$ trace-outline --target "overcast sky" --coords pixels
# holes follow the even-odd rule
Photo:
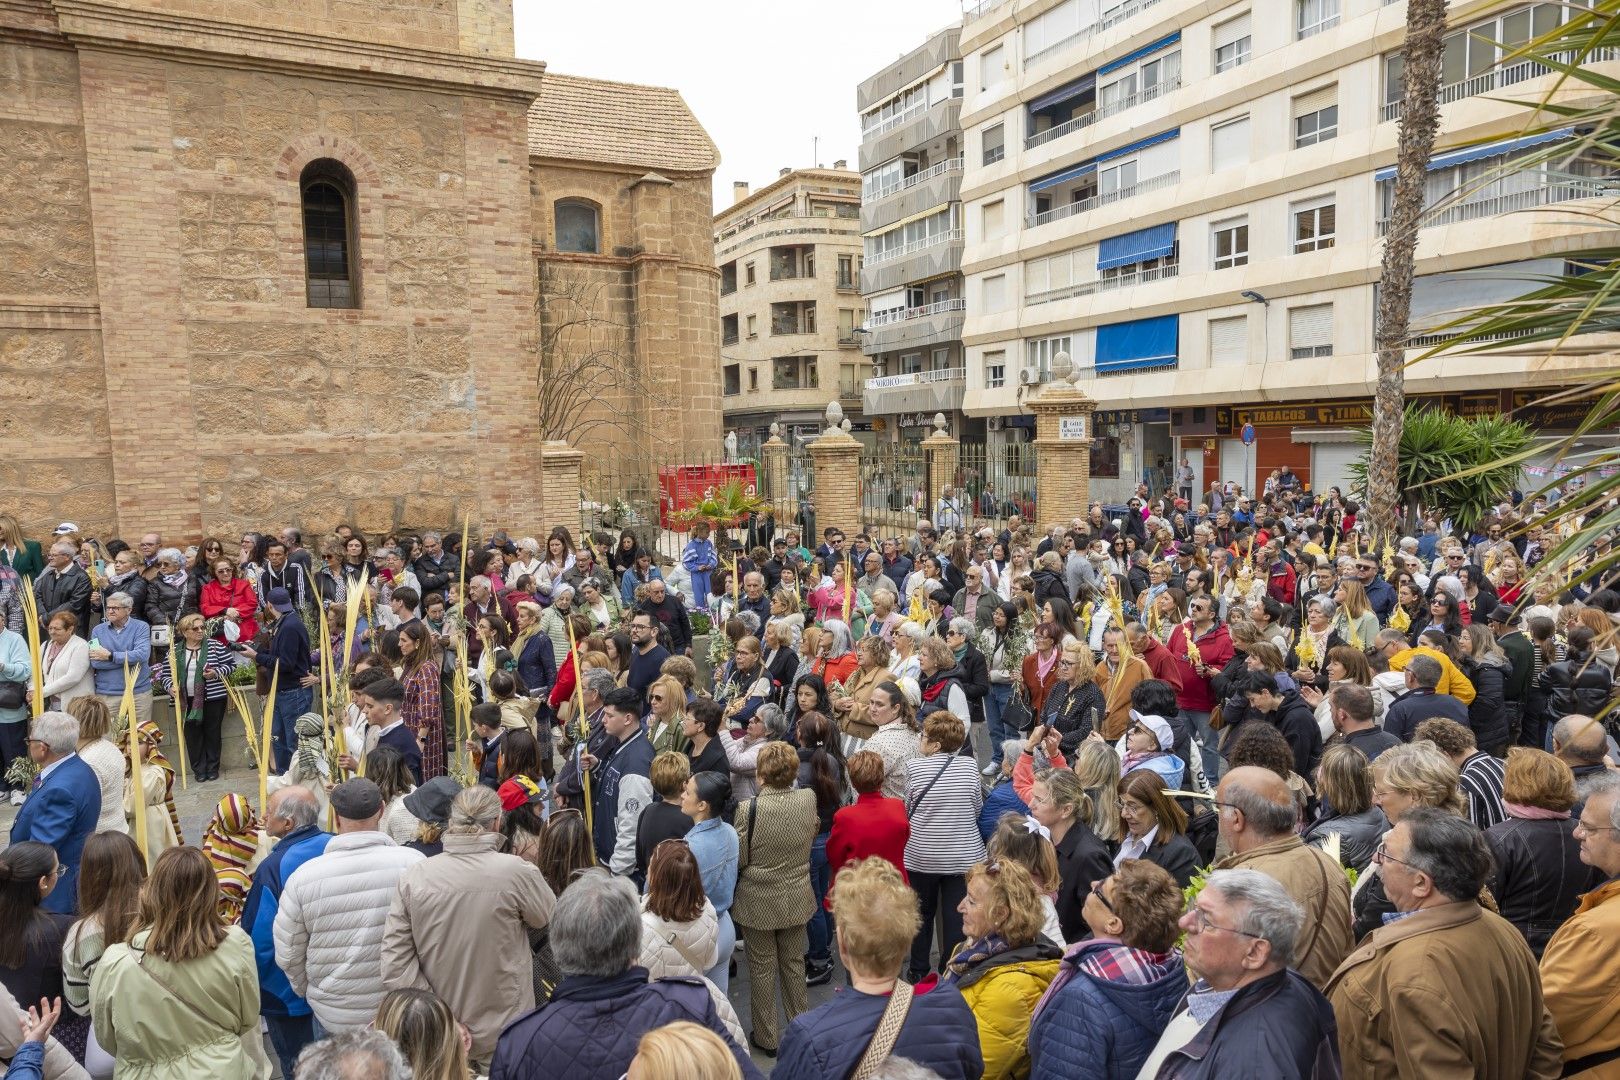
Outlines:
[[[514,0],[517,56],[545,61],[551,70],[584,76],[668,86],[678,89],[717,145],[722,159],[714,180],[722,205],[729,204],[732,181],[745,179],[756,191],[785,167],[829,166],[842,157],[858,168],[859,123],[855,103],[855,85],[919,45],[932,33],[961,19],[962,0],[827,0],[806,4],[726,0],[600,0],[596,1]]]

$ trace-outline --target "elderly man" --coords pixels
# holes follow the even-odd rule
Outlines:
[[[1562,1043],[1544,1001],[1536,963],[1522,935],[1509,922],[1479,906],[1478,897],[1492,866],[1485,836],[1472,824],[1445,810],[1419,808],[1405,811],[1373,859],[1397,913],[1367,937],[1334,973],[1326,989],[1340,1024],[1340,1044],[1348,1079],[1468,1077],[1490,1080],[1559,1077],[1562,1069]]]
[[[86,840],[95,830],[101,807],[101,788],[95,772],[76,754],[80,731],[78,720],[64,712],[44,712],[35,720],[28,744],[29,755],[39,769],[32,792],[12,823],[9,840],[12,845],[26,840],[46,844],[54,849],[61,869],[41,905],[48,910],[60,913],[76,912],[80,858]]]
[[[1319,991],[1290,967],[1297,940],[1305,928],[1306,916],[1275,880],[1253,870],[1214,870],[1182,920],[1186,964],[1196,979],[1138,1075],[1159,1080],[1221,1079],[1233,1077],[1288,1077],[1328,1080],[1339,1076],[1339,1055],[1334,1013]]]
[[[86,572],[74,561],[78,551],[73,543],[59,540],[50,547],[45,569],[32,581],[40,626],[44,627],[55,612],[70,611],[78,619],[77,632],[81,638],[89,635],[92,585]]]
[[[320,805],[314,794],[302,786],[284,788],[272,794],[263,820],[266,833],[278,842],[255,870],[240,922],[254,943],[257,964],[261,1014],[284,1077],[290,1077],[301,1050],[315,1039],[310,1004],[293,990],[287,977],[275,961],[274,924],[288,877],[301,866],[323,853],[333,836],[320,830],[318,820]]]
[[[694,1022],[723,1039],[746,1080],[762,1077],[747,1053],[730,1038],[702,978],[663,978],[649,981],[647,969],[636,966],[641,952],[642,929],[640,903],[633,885],[598,868],[582,872],[557,901],[551,920],[552,952],[563,977],[546,1004],[511,1023],[500,1035],[489,1071],[490,1080],[523,1080],[535,1076],[567,1076],[574,1080],[618,1080],[628,1072],[642,1034],[677,1021]]]
[[[1606,882],[1583,896],[1575,913],[1561,925],[1547,945],[1540,963],[1541,983],[1546,1005],[1564,1043],[1564,1075],[1598,1080],[1620,1074],[1620,999],[1615,991],[1620,982],[1620,960],[1614,946],[1620,939],[1620,775],[1609,773],[1591,781],[1573,834],[1580,843],[1580,860],[1604,873]]]
[[[1593,782],[1612,772],[1604,760],[1609,743],[1603,724],[1592,717],[1573,713],[1561,718],[1554,724],[1551,735],[1552,752],[1568,766],[1574,775],[1578,798],[1584,801]]]
[[[737,608],[738,612],[751,612],[759,618],[759,624],[762,628],[770,618],[770,600],[766,593],[765,577],[761,571],[753,570],[743,575],[741,586],[741,597]]]
[[[412,1071],[400,1047],[391,1037],[374,1028],[337,1034],[309,1046],[298,1057],[295,1068],[297,1077],[304,1080],[409,1080]],[[283,1078],[293,1075],[284,1071]]]
[[[311,647],[308,631],[285,590],[275,589],[267,594],[264,610],[267,621],[274,627],[271,640],[263,650],[245,644],[239,647],[238,654],[255,663],[267,680],[274,681],[277,689],[273,706],[273,761],[278,772],[285,772],[297,747],[296,719],[310,710],[313,703],[313,685],[319,678],[312,673]]]
[[[1467,726],[1469,722],[1467,706],[1456,697],[1436,691],[1445,670],[1439,662],[1428,656],[1414,655],[1407,662],[1405,673],[1406,691],[1394,700],[1387,711],[1384,723],[1385,730],[1405,742],[1411,742],[1418,724],[1433,717],[1443,717]]]
[[[1305,914],[1305,925],[1294,950],[1293,967],[1315,986],[1322,987],[1353,945],[1349,881],[1335,858],[1303,842],[1296,830],[1296,805],[1285,780],[1269,769],[1247,766],[1231,769],[1221,780],[1216,797],[1220,835],[1233,853],[1216,863],[1216,869],[1245,868],[1263,873],[1279,882]]]
[[[999,595],[984,585],[984,569],[978,565],[969,565],[964,576],[966,585],[955,593],[951,606],[958,615],[973,620],[977,630],[981,631],[990,628],[993,614],[1000,601]]]
[[[126,669],[133,694],[136,719],[143,723],[150,719],[152,696],[150,670],[151,641],[149,624],[133,616],[133,601],[128,593],[116,592],[106,597],[104,604],[105,620],[94,628],[90,636],[89,654],[96,694],[117,717],[126,688]]]
[[[612,672],[604,668],[595,668],[585,674],[583,692],[584,727],[588,733],[583,748],[576,744],[557,771],[553,789],[560,805],[583,809],[583,785],[580,774],[580,759],[588,755],[599,758],[610,752],[617,740],[607,732],[603,724],[604,703],[606,696],[617,687]],[[569,725],[568,736],[576,740],[582,723],[577,717]]]
[[[323,853],[307,861],[285,884],[273,925],[276,964],[285,974],[292,992],[306,998],[320,1027],[327,1032],[357,1031],[371,1024],[383,994],[381,944],[390,907],[403,874],[426,857],[419,852],[401,847],[378,828],[385,806],[379,789],[373,781],[359,776],[335,786],[329,800],[338,827]]]
[[[654,579],[646,584],[645,600],[638,606],[637,611],[647,613],[668,632],[671,653],[675,655],[689,655],[693,635],[690,621],[685,604],[677,597],[671,596],[665,581]]]
[[[454,562],[444,551],[440,533],[430,531],[422,534],[422,553],[412,566],[420,588],[424,593],[437,592],[442,595],[457,576],[457,568]]]
[[[516,625],[515,613],[505,599],[494,594],[491,581],[486,575],[476,575],[467,581],[467,597],[462,612],[466,627],[469,663],[475,666],[481,657],[482,642],[477,632],[478,620],[489,615],[500,616],[509,628]]]
[[[860,562],[863,572],[856,580],[856,588],[870,597],[875,591],[882,589],[892,589],[892,582],[883,572],[882,556],[874,551],[868,551]]]
[[[535,1006],[532,965],[527,931],[546,927],[556,899],[533,861],[501,851],[502,798],[487,787],[475,786],[461,791],[453,800],[440,854],[411,867],[402,877],[387,918],[382,946],[382,979],[388,989],[414,987],[434,991],[470,1031],[472,1061],[487,1063],[503,1027]]]

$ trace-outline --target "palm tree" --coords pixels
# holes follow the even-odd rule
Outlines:
[[[1403,66],[1402,113],[1399,121],[1396,174],[1382,266],[1377,317],[1377,377],[1373,411],[1373,438],[1367,478],[1367,514],[1376,544],[1393,537],[1400,521],[1401,497],[1398,481],[1398,457],[1404,413],[1404,370],[1416,245],[1425,192],[1426,175],[1438,126],[1438,96],[1447,0],[1408,0]]]
[[[1414,404],[1406,406],[1398,450],[1397,486],[1403,494],[1403,533],[1415,534],[1421,506],[1443,507],[1455,529],[1465,535],[1485,520],[1517,481],[1521,470],[1515,456],[1530,445],[1533,433],[1526,424],[1496,416],[1470,418],[1449,413],[1441,409]],[[1365,488],[1370,472],[1370,453],[1377,441],[1371,429],[1361,429],[1355,433],[1366,454],[1348,466],[1353,488]]]

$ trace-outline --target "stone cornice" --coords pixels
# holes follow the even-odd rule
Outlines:
[[[52,0],[63,36],[79,48],[138,53],[199,64],[318,76],[422,90],[427,89],[530,103],[538,95],[545,64],[537,61],[477,56],[335,38],[203,18],[133,10],[98,0]]]
[[[584,265],[609,266],[619,269],[629,269],[641,263],[656,262],[671,264],[678,270],[718,278],[720,272],[716,266],[682,260],[678,255],[643,252],[630,256],[598,255],[589,253],[557,252],[535,244],[531,250],[534,258],[550,263],[570,263]]]

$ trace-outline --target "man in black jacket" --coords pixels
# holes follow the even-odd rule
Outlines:
[[[1295,773],[1303,778],[1312,776],[1321,757],[1322,743],[1320,728],[1312,708],[1302,700],[1296,690],[1280,688],[1274,676],[1270,672],[1261,671],[1249,673],[1246,695],[1249,706],[1249,721],[1261,719],[1277,728],[1288,742],[1295,758]]]
[[[1453,720],[1465,726],[1470,726],[1468,707],[1452,695],[1438,693],[1436,689],[1443,671],[1439,662],[1430,657],[1419,655],[1409,660],[1405,675],[1407,692],[1396,698],[1386,713],[1384,730],[1406,742],[1412,741],[1417,725],[1424,720],[1437,716]]]
[[[1511,741],[1540,749],[1543,745],[1544,732],[1538,722],[1531,731],[1525,729],[1525,704],[1532,687],[1534,660],[1534,648],[1528,637],[1520,630],[1518,612],[1510,604],[1499,604],[1487,617],[1488,625],[1510,663],[1510,671],[1504,681],[1504,694]]]
[[[669,593],[663,580],[654,579],[646,584],[646,599],[636,609],[649,614],[669,633],[669,648],[672,655],[684,655],[688,653],[692,640],[692,627],[683,602]]]
[[[297,744],[296,719],[309,710],[313,702],[313,684],[310,641],[307,630],[296,611],[286,589],[271,589],[265,599],[264,615],[275,629],[266,649],[259,650],[246,643],[237,650],[264,671],[266,678],[275,678],[276,686],[273,719],[273,750],[275,770],[279,773],[287,771]]]
[[[48,554],[46,567],[33,582],[40,627],[46,626],[51,616],[60,611],[67,611],[77,618],[76,635],[88,639],[90,627],[90,596],[92,586],[86,571],[75,562],[77,550],[71,542],[59,541],[52,545]]]
[[[422,538],[422,554],[412,566],[423,596],[436,592],[443,596],[457,569],[456,564],[443,550],[441,534],[427,531]]]

